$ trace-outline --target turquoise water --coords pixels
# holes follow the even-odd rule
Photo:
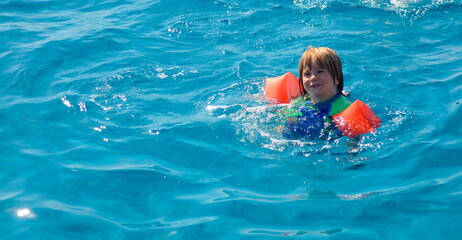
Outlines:
[[[462,2],[446,0],[370,0],[338,1],[302,0],[287,1],[189,0],[180,1],[106,0],[57,1],[49,0],[3,0],[0,4],[0,197],[0,234],[2,239],[390,239],[460,239],[462,223],[462,125]],[[331,47],[337,51],[343,62],[346,88],[354,99],[360,99],[371,106],[384,123],[377,133],[365,135],[357,145],[345,137],[333,142],[288,141],[273,130],[280,120],[275,113],[278,108],[264,100],[264,78],[297,71],[297,61],[307,45]]]

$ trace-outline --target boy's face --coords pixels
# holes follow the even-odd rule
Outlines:
[[[313,103],[325,102],[334,96],[337,92],[338,80],[334,80],[331,74],[325,69],[321,67],[316,63],[312,63],[311,68],[307,65],[303,73],[303,85],[305,89],[310,96]]]

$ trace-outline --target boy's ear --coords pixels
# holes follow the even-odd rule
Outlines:
[[[335,78],[334,82],[336,86],[337,84],[338,86],[339,82],[337,78]]]

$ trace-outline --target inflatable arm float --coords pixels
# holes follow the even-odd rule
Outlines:
[[[266,78],[265,91],[267,98],[274,100],[278,103],[289,103],[291,99],[302,95],[302,91],[300,87],[300,83],[298,78],[294,75],[289,72],[284,75],[272,78]]]
[[[348,136],[353,138],[361,134],[373,132],[381,125],[381,121],[374,113],[370,107],[360,100],[357,100],[350,105],[350,106],[340,113],[333,116],[332,118],[338,129],[342,132],[344,136]]]

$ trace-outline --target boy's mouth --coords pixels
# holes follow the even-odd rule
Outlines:
[[[316,88],[322,85],[323,84],[314,84],[309,87],[311,88]]]

